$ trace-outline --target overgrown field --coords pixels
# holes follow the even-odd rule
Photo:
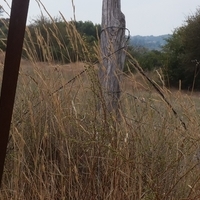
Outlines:
[[[49,199],[106,200],[176,200],[180,199],[189,200],[200,199],[200,148],[199,141],[200,105],[198,96],[191,96],[179,91],[171,92],[163,86],[158,86],[176,113],[172,109],[161,97],[144,77],[138,74],[123,74],[121,84],[122,91],[120,116],[118,120],[104,109],[99,110],[99,105],[105,106],[98,81],[96,65],[90,61],[86,46],[82,43],[87,60],[83,63],[74,63],[66,65],[54,62],[51,56],[51,52],[46,51],[49,44],[44,42],[39,34],[38,42],[43,41],[40,44],[47,62],[37,62],[34,52],[26,43],[24,48],[29,56],[29,60],[23,60],[20,72],[14,111],[12,123],[2,186],[0,193],[0,199],[45,200]],[[78,33],[68,35],[81,39]],[[80,76],[75,76],[86,69]],[[98,55],[98,47],[94,52]],[[154,75],[158,80],[160,76]]]
[[[163,92],[186,125],[187,131],[183,128],[180,121],[166,104],[147,82],[133,74],[123,77],[121,104],[122,105],[120,122],[116,121],[110,113],[100,113],[97,107],[99,100],[98,88],[96,84],[96,70],[90,69],[79,77],[67,84],[73,77],[84,69],[84,65],[79,63],[63,66],[47,63],[33,63],[23,60],[20,74],[8,149],[2,188],[0,195],[0,199],[168,199],[200,199],[200,189],[200,171],[199,126],[199,103],[197,97],[190,97],[180,92],[170,92],[164,88]]]

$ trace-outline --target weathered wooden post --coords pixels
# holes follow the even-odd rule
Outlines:
[[[3,172],[7,146],[11,121],[13,109],[17,83],[20,63],[23,43],[26,23],[28,8],[29,4],[29,0],[13,0],[12,3],[11,12],[7,42],[7,46],[5,60],[3,76],[2,84],[1,88],[0,105],[0,187],[1,184]]]
[[[106,107],[109,112],[117,112],[119,107],[120,89],[119,83],[120,79],[120,75],[123,71],[125,59],[125,53],[124,48],[126,40],[125,37],[125,26],[126,28],[125,17],[121,10],[121,0],[103,0],[102,11],[102,22],[101,27],[102,25],[101,35],[100,40],[101,38],[101,54],[102,58],[99,72],[100,81],[105,99]]]

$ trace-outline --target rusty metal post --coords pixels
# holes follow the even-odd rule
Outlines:
[[[10,20],[8,36],[7,41],[7,47],[6,51],[4,68],[3,75],[1,91],[0,102],[0,187],[1,185],[2,179],[5,159],[8,140],[13,110],[14,102],[16,91],[18,76],[21,57],[23,43],[25,31],[27,17],[29,2],[29,0],[13,0],[12,2]]]

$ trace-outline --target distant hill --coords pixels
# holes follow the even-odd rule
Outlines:
[[[130,44],[136,47],[144,47],[150,50],[156,50],[160,51],[162,46],[164,46],[166,43],[166,39],[168,39],[171,35],[169,34],[165,34],[167,35],[153,36],[154,35],[148,36],[142,36],[138,35],[134,36],[131,36],[130,40]]]

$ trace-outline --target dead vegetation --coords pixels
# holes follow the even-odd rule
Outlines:
[[[51,62],[41,63],[35,62],[36,58],[32,58],[31,61],[22,60],[11,130],[2,187],[0,193],[0,199],[82,199],[139,200],[155,199],[159,200],[200,199],[199,150],[199,103],[197,98],[179,92],[171,92],[164,87],[160,88],[167,99],[176,111],[179,117],[186,123],[186,131],[181,124],[180,119],[175,116],[171,109],[144,77],[138,74],[124,74],[121,84],[122,88],[120,121],[116,120],[113,115],[105,110],[99,112],[98,106],[104,104],[96,73],[97,69],[93,69],[94,64],[89,62],[64,65]],[[80,76],[75,76],[86,69]]]
[[[199,192],[199,159],[198,155],[199,143],[199,112],[193,99],[180,93],[169,93],[167,89],[163,91],[185,122],[188,130],[183,129],[179,121],[173,114],[169,108],[156,92],[145,82],[137,82],[134,75],[125,76],[121,102],[122,106],[120,123],[116,122],[112,115],[106,112],[102,114],[98,113],[97,104],[99,100],[99,93],[94,75],[96,71],[92,69],[72,82],[65,84],[77,73],[81,72],[84,68],[78,64],[73,64],[73,70],[67,68],[68,66],[55,66],[51,64],[32,63],[31,69],[22,63],[22,69],[20,73],[10,139],[7,155],[3,185],[0,195],[0,199],[184,199],[198,199]],[[58,90],[63,85],[62,89]]]

